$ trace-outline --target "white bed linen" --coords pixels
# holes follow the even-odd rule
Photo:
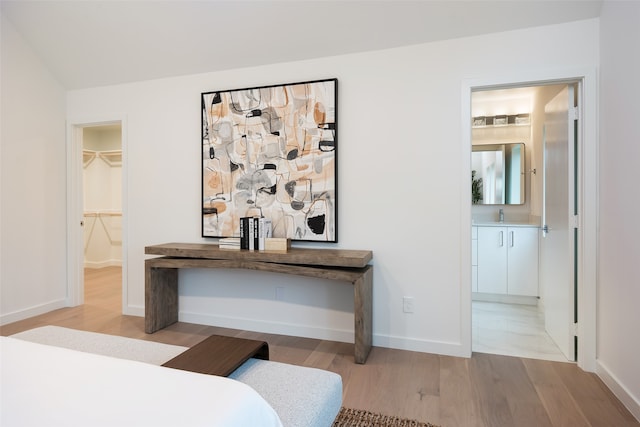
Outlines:
[[[159,426],[282,427],[280,420],[271,406],[249,386],[227,378],[193,373],[134,361],[115,358],[35,343],[7,337],[0,337],[0,423],[3,427],[20,426],[80,426],[84,427]]]

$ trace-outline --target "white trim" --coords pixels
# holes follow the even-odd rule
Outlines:
[[[191,312],[180,311],[178,316],[179,322],[193,323],[201,325],[205,325],[264,333],[275,333],[279,335],[285,335],[335,341],[341,342],[354,343],[354,330],[332,329],[284,322],[268,321],[232,316],[225,316]]]
[[[462,127],[460,172],[461,182],[467,182],[470,168],[471,144],[471,90],[479,88],[500,88],[532,85],[580,82],[580,94],[581,110],[579,149],[580,174],[579,178],[579,191],[582,227],[580,232],[578,270],[579,280],[578,293],[579,333],[578,366],[586,371],[593,372],[596,368],[596,334],[597,226],[598,173],[597,156],[598,151],[597,98],[597,82],[595,69],[587,68],[572,68],[555,70],[531,71],[508,76],[495,76],[479,79],[466,79],[462,80],[461,103],[461,119]],[[464,186],[461,196],[461,255],[460,259],[461,283],[461,339],[471,352],[471,218],[470,189]]]
[[[53,311],[58,309],[67,307],[68,305],[66,299],[59,299],[61,300],[56,300],[21,310],[3,314],[0,317],[0,325],[4,325],[33,317]]]
[[[83,231],[80,225],[83,220],[82,183],[82,127],[68,120],[66,137],[67,167],[67,266],[67,306],[76,306],[84,303],[84,286],[83,259],[76,254],[83,254]]]
[[[129,295],[128,288],[128,244],[129,240],[128,229],[128,175],[129,156],[128,145],[128,122],[125,114],[120,118],[121,130],[121,150],[122,156],[121,179],[122,217],[121,221],[122,229],[122,245],[121,250],[122,264],[122,312],[124,313],[128,306]]]
[[[418,352],[457,357],[471,357],[466,354],[467,349],[465,343],[427,340],[402,336],[374,334],[372,342],[373,346],[388,348]]]
[[[145,317],[145,307],[140,305],[131,305],[133,306],[128,306],[123,310],[123,314],[125,315],[141,317]],[[123,295],[123,299],[124,301],[124,297]]]
[[[123,313],[128,304],[127,248],[128,244],[128,213],[127,192],[128,166],[127,119],[125,114],[113,114],[99,117],[75,118],[67,119],[67,281],[67,306],[76,306],[84,303],[84,263],[83,230],[79,225],[83,218],[83,202],[82,183],[83,179],[82,142],[81,128],[113,124],[121,124],[122,162],[122,301]]]
[[[246,330],[264,333],[275,333],[281,335],[304,337],[350,343],[354,343],[354,331],[350,330],[309,326],[292,323],[260,320],[241,317],[213,315],[201,313],[180,311],[178,317],[179,321],[183,322],[242,330]],[[463,356],[460,343],[439,342],[396,336],[374,334],[371,341],[374,346],[454,356]]]
[[[461,185],[460,198],[460,210],[461,214],[460,235],[460,264],[460,323],[461,327],[460,336],[462,352],[461,357],[471,357],[472,351],[472,244],[471,187],[468,183],[471,169],[471,122],[472,118],[471,103],[471,92],[472,86],[470,80],[464,80],[461,92],[461,128],[462,134],[461,141],[460,182],[465,184]]]
[[[578,99],[582,101],[579,110],[581,115],[579,119],[580,147],[579,158],[581,173],[579,177],[580,216],[578,273],[579,277],[578,301],[579,307],[579,319],[578,364],[582,369],[592,372],[596,370],[597,294],[597,267],[598,263],[597,246],[599,181],[598,150],[599,152],[598,127],[597,77],[594,69],[583,74]]]
[[[633,415],[638,420],[640,420],[640,402],[634,397],[632,392],[625,387],[623,382],[618,379],[601,360],[598,359],[595,372],[598,376],[613,393]]]
[[[533,306],[537,306],[541,305],[541,301],[538,297],[534,296],[509,295],[505,294],[492,294],[488,293],[474,292],[472,295],[472,301],[494,302],[512,304],[524,305]]]

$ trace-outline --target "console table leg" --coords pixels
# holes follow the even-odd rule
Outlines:
[[[355,325],[355,351],[354,358],[356,363],[361,364],[365,363],[372,346],[372,308],[373,268],[369,265],[364,274],[353,283],[354,287],[354,303]]]
[[[147,262],[145,262],[145,332],[150,334],[174,323],[178,321],[178,269],[174,268],[167,268],[153,267]]]

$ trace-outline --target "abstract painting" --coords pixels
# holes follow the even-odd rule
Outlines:
[[[238,237],[240,228],[240,218],[257,216],[271,219],[273,237],[283,237],[301,241],[337,242],[337,78],[296,83],[240,89],[206,92],[201,94],[202,126],[202,237]]]

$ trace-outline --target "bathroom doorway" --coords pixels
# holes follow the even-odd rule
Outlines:
[[[549,333],[549,307],[553,306],[557,311],[557,305],[547,285],[541,264],[546,259],[541,251],[546,247],[542,230],[545,213],[544,177],[545,173],[545,105],[566,87],[576,88],[579,82],[559,82],[551,84],[482,88],[474,89],[471,93],[472,190],[472,351],[559,361],[575,360],[565,356]],[[573,177],[577,163],[572,162],[562,169],[562,174]],[[566,304],[566,317],[573,317],[577,305]],[[520,197],[509,197],[515,189],[523,189]],[[524,153],[522,157],[512,155],[514,151]],[[566,259],[567,265],[575,261]]]

